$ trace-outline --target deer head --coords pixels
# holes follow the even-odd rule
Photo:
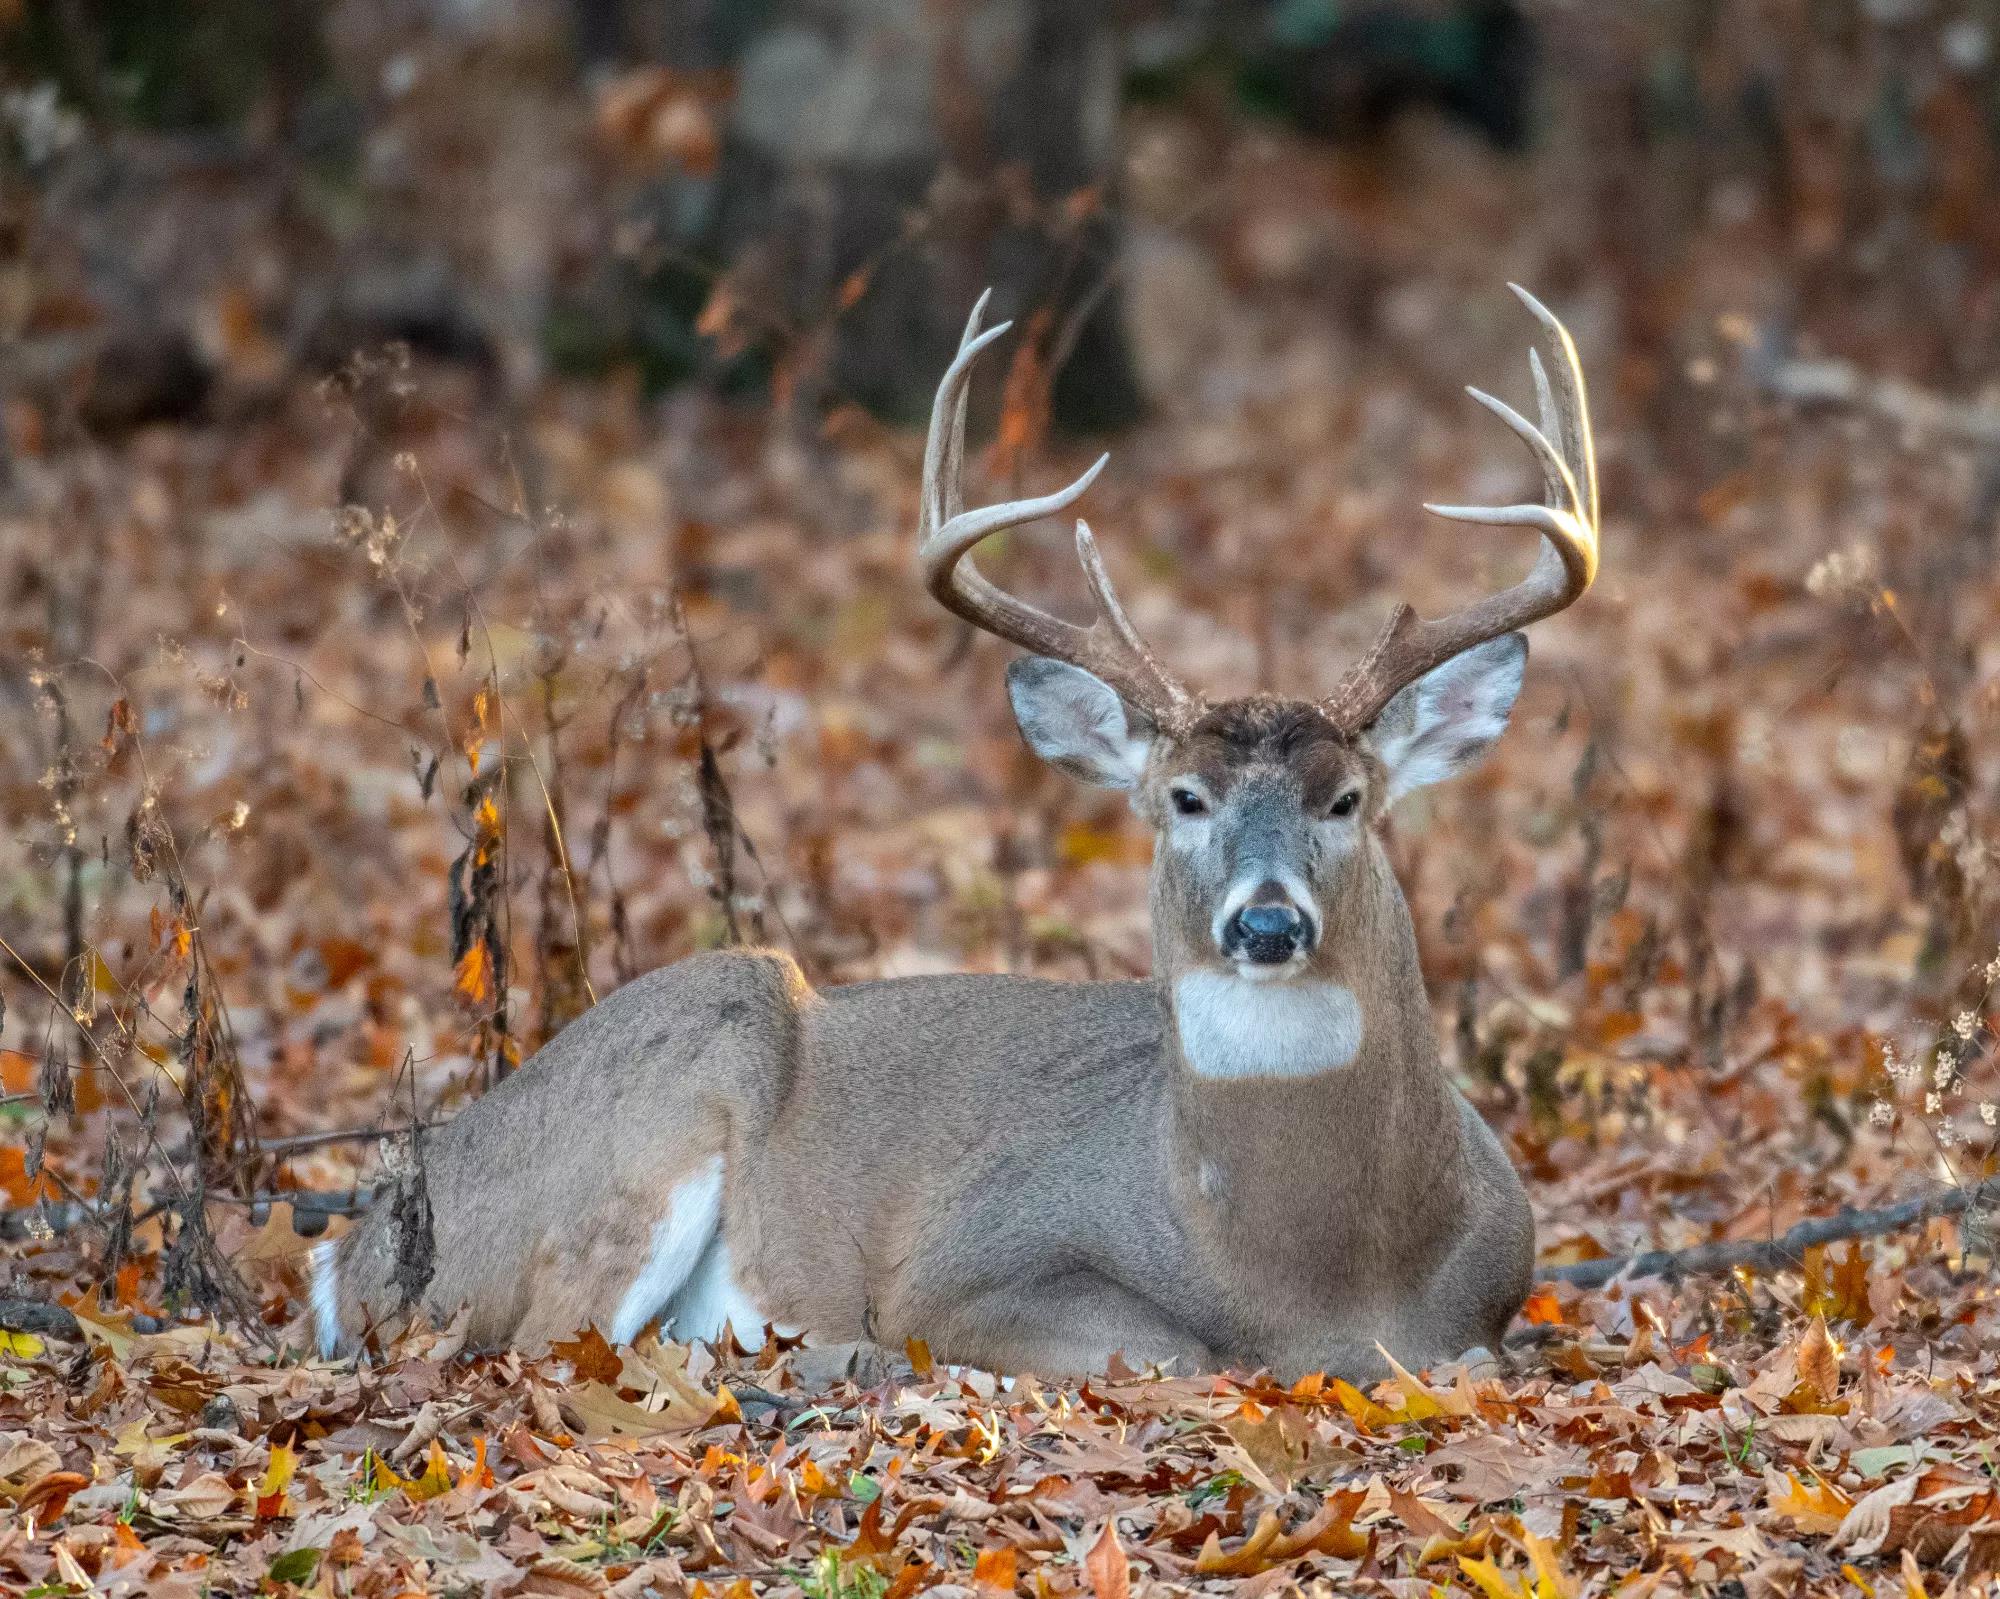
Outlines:
[[[1504,731],[1526,667],[1524,627],[1571,604],[1593,581],[1598,557],[1598,493],[1582,376],[1568,332],[1531,294],[1514,289],[1553,344],[1556,382],[1531,350],[1541,426],[1476,388],[1468,391],[1524,440],[1544,471],[1544,502],[1500,507],[1426,506],[1452,520],[1538,529],[1542,549],[1524,581],[1445,618],[1423,622],[1404,604],[1329,696],[1313,702],[1259,695],[1211,704],[1170,676],[1141,639],[1116,598],[1088,526],[1076,523],[1076,547],[1098,614],[1087,628],[1059,620],[999,589],[973,569],[968,553],[990,533],[1068,509],[1092,485],[1104,457],[1069,486],[1044,497],[964,510],[961,485],[966,387],[973,361],[1008,325],[980,332],[983,297],[938,391],[924,464],[919,557],[928,591],[958,616],[1033,653],[1009,666],[1011,703],[1026,741],[1047,760],[1087,782],[1125,790],[1157,835],[1152,887],[1156,974],[1184,998],[1221,982],[1275,984],[1317,978],[1354,988],[1387,939],[1409,942],[1408,919],[1374,826],[1399,797],[1472,766]]]

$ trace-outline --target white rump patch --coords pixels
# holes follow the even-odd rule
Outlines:
[[[1184,1057],[1199,1076],[1216,1078],[1305,1076],[1345,1067],[1357,1057],[1363,1036],[1363,1014],[1354,993],[1342,985],[1321,981],[1257,982],[1229,973],[1202,970],[1188,973],[1175,986],[1175,1016]]]
[[[338,1351],[340,1332],[338,1310],[336,1266],[336,1240],[329,1239],[316,1244],[309,1254],[310,1301],[316,1340],[321,1359],[334,1359]]]
[[[765,1316],[734,1276],[727,1242],[717,1233],[684,1286],[673,1299],[663,1318],[675,1340],[719,1340],[726,1325],[732,1329],[738,1343],[750,1350],[763,1347]]]
[[[615,1311],[607,1334],[614,1344],[627,1344],[687,1286],[712,1241],[717,1240],[723,1173],[723,1159],[718,1154],[673,1188],[666,1213],[654,1228],[650,1256]]]

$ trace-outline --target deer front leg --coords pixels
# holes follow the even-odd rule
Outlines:
[[[1031,1372],[1044,1377],[1081,1376],[1104,1372],[1114,1352],[1134,1367],[1172,1362],[1182,1373],[1215,1369],[1218,1363],[1211,1349],[1146,1299],[1094,1273],[1073,1273],[1057,1278],[998,1288],[971,1296],[912,1332],[926,1338],[936,1359],[1008,1373]]]

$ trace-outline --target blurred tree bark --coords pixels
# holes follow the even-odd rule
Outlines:
[[[659,50],[675,69],[732,68],[736,83],[698,249],[728,270],[730,291],[756,321],[783,325],[791,379],[887,415],[920,419],[978,292],[994,285],[993,317],[1022,316],[1038,360],[1053,371],[1053,413],[1062,424],[1089,429],[1118,426],[1138,414],[1139,398],[1122,331],[1115,268],[1119,234],[1110,204],[1120,83],[1117,35],[1102,0],[769,0],[747,7],[688,0],[636,13],[609,0],[579,0],[578,33],[586,52]]]

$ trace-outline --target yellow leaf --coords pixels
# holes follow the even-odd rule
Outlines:
[[[33,1333],[0,1329],[0,1353],[17,1359],[33,1359],[43,1355],[46,1347],[42,1339]]]
[[[147,1430],[151,1423],[151,1415],[141,1415],[118,1428],[114,1434],[113,1455],[129,1460],[136,1471],[150,1473],[161,1470],[177,1450],[192,1435],[186,1431],[158,1437],[149,1437]]]
[[[298,1462],[296,1452],[289,1446],[280,1444],[272,1447],[268,1464],[257,1493],[256,1514],[259,1520],[283,1516],[286,1512],[286,1489],[296,1470]]]
[[[1435,1390],[1406,1369],[1378,1342],[1376,1347],[1391,1368],[1396,1384],[1405,1396],[1404,1415],[1407,1419],[1421,1421],[1441,1415],[1467,1416],[1473,1414],[1474,1408],[1470,1400],[1459,1393]]]
[[[1816,1478],[1812,1486],[1802,1484],[1796,1476],[1788,1472],[1780,1476],[1774,1472],[1767,1479],[1769,1505],[1773,1511],[1790,1519],[1804,1532],[1821,1535],[1830,1534],[1839,1528],[1853,1503],[1846,1495],[1823,1479]]]
[[[1462,1571],[1490,1599],[1534,1599],[1525,1582],[1509,1573],[1504,1572],[1490,1559],[1461,1556],[1458,1563]]]
[[[1524,1532],[1526,1545],[1537,1574],[1536,1592],[1539,1599],[1575,1599],[1577,1584],[1562,1570],[1555,1546],[1549,1541],[1531,1532]]]
[[[425,1463],[425,1469],[420,1476],[405,1478],[380,1455],[371,1456],[371,1485],[378,1493],[400,1489],[411,1500],[420,1502],[440,1496],[452,1487],[449,1463],[439,1442],[433,1438]]]
[[[1364,1432],[1376,1432],[1393,1425],[1398,1419],[1394,1413],[1370,1399],[1345,1379],[1335,1379],[1331,1387],[1335,1397],[1347,1413]]]

